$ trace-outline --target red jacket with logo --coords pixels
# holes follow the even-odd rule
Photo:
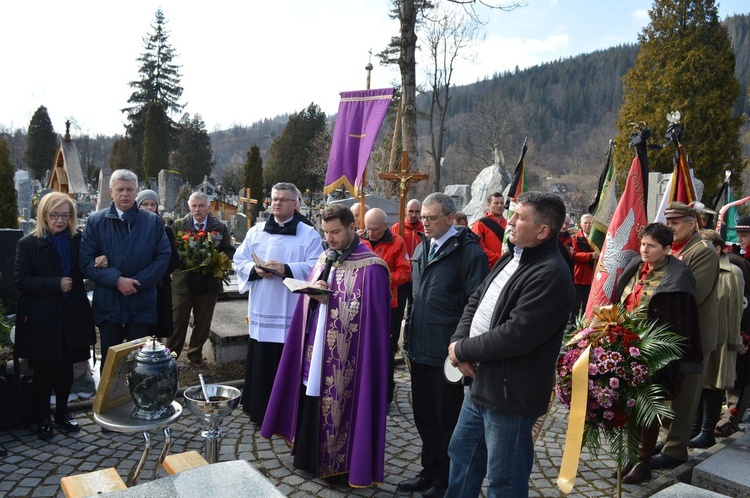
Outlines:
[[[479,238],[479,244],[487,256],[489,263],[490,271],[502,255],[503,249],[503,240],[496,235],[487,225],[479,220],[472,225],[471,229]],[[483,216],[493,218],[504,231],[507,225],[507,220],[503,217],[494,217],[491,212],[487,211]]]

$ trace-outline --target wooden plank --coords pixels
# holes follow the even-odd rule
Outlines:
[[[162,466],[170,476],[180,472],[207,465],[209,463],[195,450],[166,456]]]
[[[67,498],[82,498],[109,492],[127,489],[126,485],[113,466],[102,470],[81,474],[63,477],[61,480],[61,486],[64,493]]]

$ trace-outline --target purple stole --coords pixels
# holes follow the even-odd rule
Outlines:
[[[326,335],[323,347],[320,393],[318,476],[325,477],[348,473],[350,486],[367,487],[383,481],[390,324],[390,280],[387,265],[362,243],[344,262],[334,268],[324,331]],[[277,433],[293,444],[299,413],[300,389],[304,388],[302,381],[309,371],[318,310],[308,317],[310,298],[305,296],[297,304],[260,434],[267,439]],[[309,281],[317,280],[323,269],[326,256],[322,254],[311,273]],[[306,334],[308,318],[311,322],[310,334]]]

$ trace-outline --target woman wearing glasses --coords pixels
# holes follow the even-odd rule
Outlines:
[[[14,272],[14,284],[22,294],[18,305],[15,352],[18,357],[27,359],[34,370],[34,387],[38,422],[37,433],[42,440],[53,436],[53,422],[50,410],[50,394],[54,391],[56,397],[54,423],[65,432],[76,432],[81,428],[68,412],[67,403],[73,380],[73,364],[90,359],[90,346],[96,342],[92,313],[83,285],[83,276],[77,265],[81,235],[75,228],[76,210],[71,197],[55,191],[44,196],[38,206],[37,227],[33,232],[18,241]]]

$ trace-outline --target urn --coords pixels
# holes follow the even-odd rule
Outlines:
[[[127,383],[135,406],[132,417],[145,420],[159,420],[173,415],[175,411],[172,403],[175,397],[178,385],[179,375],[178,365],[170,350],[154,339],[146,343],[129,361],[129,366],[127,374]]]

